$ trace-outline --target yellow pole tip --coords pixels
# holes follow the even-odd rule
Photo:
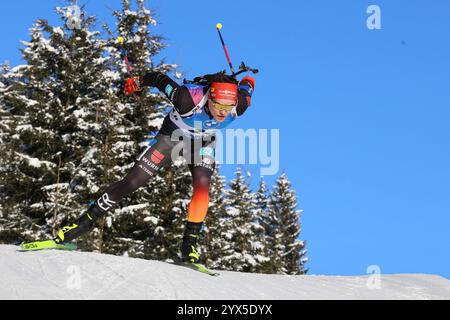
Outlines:
[[[221,23],[217,23],[216,26],[217,29],[221,30],[222,28],[222,24]]]

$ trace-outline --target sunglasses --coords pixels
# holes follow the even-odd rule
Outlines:
[[[222,111],[230,111],[235,107],[234,103],[233,105],[222,104],[214,101],[215,100],[210,100],[215,109]]]

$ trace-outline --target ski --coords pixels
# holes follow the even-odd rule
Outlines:
[[[21,244],[20,247],[21,251],[30,251],[47,250],[51,249],[62,250],[75,250],[77,249],[77,245],[72,243],[58,244],[53,240],[43,240],[45,241],[40,241],[28,243]]]
[[[181,266],[186,267],[193,270],[206,274],[212,276],[219,276],[220,274],[209,269],[203,265],[198,263],[182,262],[177,262],[174,264]]]

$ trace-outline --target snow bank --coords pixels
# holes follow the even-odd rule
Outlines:
[[[15,246],[1,245],[0,250],[0,299],[153,299],[236,300],[272,300],[285,299],[289,300],[312,299],[450,299],[450,281],[440,276],[419,274],[381,275],[380,289],[372,289],[367,276],[291,276],[250,274],[222,271],[220,277],[213,277],[185,268],[161,262],[83,252],[44,251],[38,252],[18,252]]]

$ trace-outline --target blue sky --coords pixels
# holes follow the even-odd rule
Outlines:
[[[307,240],[310,274],[365,275],[368,265],[378,265],[383,273],[434,273],[450,278],[450,125],[450,16],[450,2],[446,0],[422,1],[311,1],[158,1],[148,1],[149,7],[155,9],[159,24],[154,31],[165,36],[168,47],[162,54],[168,62],[178,63],[181,51],[182,69],[189,77],[228,68],[214,27],[217,22],[223,22],[223,34],[236,67],[242,60],[259,69],[252,108],[232,127],[280,129],[280,171],[285,170],[298,194],[299,208],[303,209],[301,238]],[[53,11],[54,5],[62,5],[63,1],[0,1],[3,33],[0,60],[9,60],[14,64],[20,63],[19,40],[28,40],[28,29],[37,17],[60,23]],[[87,6],[88,12],[97,15],[101,21],[110,21],[111,8],[119,8],[119,0],[79,1]],[[366,27],[367,7],[373,3],[381,8],[381,30],[370,30]],[[222,173],[231,178],[235,166],[225,166]],[[254,185],[259,179],[257,168],[250,168]],[[265,177],[270,184],[277,177]]]

